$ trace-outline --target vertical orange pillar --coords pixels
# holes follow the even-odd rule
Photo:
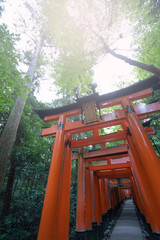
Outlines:
[[[96,173],[94,173],[94,183],[95,189],[94,187],[95,193],[95,209],[96,221],[99,226],[102,221],[101,211],[100,204],[100,196],[99,185],[99,181],[97,177]]]
[[[80,148],[79,151],[80,156],[78,160],[78,180],[77,199],[77,206],[76,223],[76,229],[77,233],[79,231],[81,232],[85,231],[85,178],[84,163],[83,156],[82,158],[83,152],[83,148]]]
[[[113,188],[115,189],[115,193],[116,205],[119,203],[119,198],[118,191],[118,187]]]
[[[86,229],[88,230],[92,230],[92,209],[91,194],[91,183],[90,176],[89,163],[90,162],[86,161]]]
[[[135,178],[138,184],[139,189],[142,196],[142,199],[145,207],[144,212],[147,221],[149,218],[149,222],[151,225],[152,230],[156,232],[160,232],[159,210],[159,206],[155,200],[150,183],[147,176],[145,172],[141,161],[140,156],[137,151],[137,144],[136,144],[132,141],[134,140],[133,136],[128,136],[127,139],[129,148],[128,151],[131,161],[132,166],[134,171],[133,174],[135,174]],[[123,124],[122,124],[125,131],[127,130],[127,123],[123,121]],[[129,134],[130,135],[133,133]]]
[[[158,210],[160,213],[160,191],[157,191],[157,189],[160,189],[160,162],[151,143],[133,107],[129,99],[125,98],[122,101],[122,106],[125,112],[127,121],[132,135],[133,141],[135,142],[136,148],[140,158],[141,162],[142,165],[148,180],[148,184],[150,185],[155,200],[155,204],[157,208],[157,212]],[[160,228],[159,231],[160,233]]]
[[[134,179],[132,175],[130,178],[133,190],[133,191],[135,198],[136,203],[141,213],[142,213],[142,205],[138,191],[137,187],[136,186],[135,180]]]
[[[122,200],[121,194],[121,190],[119,186],[118,188],[118,192],[120,201]]]
[[[107,212],[111,207],[110,198],[109,194],[109,190],[108,179],[105,178],[104,180],[105,184],[105,188],[106,200],[106,204]]]
[[[95,223],[96,222],[95,207],[95,199],[94,184],[94,172],[92,171],[90,171],[90,175],[91,185],[91,197],[92,211],[92,222]]]
[[[60,239],[67,240],[68,240],[69,236],[69,223],[70,205],[70,194],[71,176],[71,170],[72,154],[72,150],[70,144],[70,135],[69,132],[66,136],[65,153],[64,163],[63,170],[62,180],[61,187],[61,191],[59,205],[59,209],[57,217],[56,236],[56,240],[62,240]]]
[[[55,229],[57,220],[58,208],[59,198],[60,194],[61,178],[63,161],[64,139],[64,126],[66,119],[64,115],[60,115],[57,130],[55,142],[54,147],[54,151],[52,157],[48,180],[45,197],[43,207],[40,224],[38,235],[38,240],[54,240],[55,238]]]
[[[112,209],[116,208],[115,207],[115,196],[114,187],[111,187],[111,195]]]
[[[136,151],[135,147],[131,139],[130,140],[128,136],[128,151],[131,161],[132,166],[131,169],[134,180],[141,200],[141,203],[142,211],[147,221],[151,223],[151,216],[149,216],[151,211],[151,200],[149,197],[149,192],[150,190],[145,188],[148,188],[147,183],[146,177],[144,173],[143,169],[140,163],[139,158]],[[151,214],[152,216],[152,213]]]
[[[102,179],[99,179],[99,183],[100,195],[100,200],[101,210],[101,214],[103,214],[107,212],[106,202],[106,198],[105,187],[104,178],[100,178]]]

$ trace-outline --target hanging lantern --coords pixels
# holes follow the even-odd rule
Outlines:
[[[99,121],[101,117],[100,114],[100,110],[98,111],[96,102],[94,101],[90,102],[84,103],[82,105],[82,122],[86,124],[90,123],[97,122]],[[99,111],[99,116],[98,114]]]

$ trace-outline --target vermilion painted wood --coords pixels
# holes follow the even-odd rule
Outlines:
[[[96,136],[94,134],[92,138],[90,138],[82,140],[77,140],[75,139],[71,141],[71,147],[74,148],[90,145],[92,145],[100,143],[100,144],[103,143],[113,141],[124,140],[125,138],[124,132],[122,131],[118,131],[117,133],[105,135],[103,136],[94,137]],[[147,127],[149,128],[145,128],[145,132],[146,132],[148,136],[151,135],[155,135],[155,131],[153,127]],[[52,144],[51,149],[52,152],[54,148],[54,147]],[[122,139],[120,134],[120,133],[122,133]],[[117,149],[116,147],[115,150]],[[114,148],[113,149],[114,151]],[[74,156],[75,158],[75,155]]]
[[[127,152],[127,146],[124,144],[121,145],[117,147],[106,149],[103,151],[102,150],[98,150],[91,152],[86,151],[86,152],[83,153],[83,156],[85,160],[94,161],[94,160],[97,161],[102,159],[102,160],[104,159],[109,160],[110,157],[112,157],[112,159],[117,158],[124,157],[128,156],[128,153],[124,153],[123,155],[123,152]],[[74,152],[72,155],[72,160],[74,160],[78,159],[78,153]],[[119,155],[113,156],[115,155],[111,156],[104,156],[106,155],[106,151],[107,149],[107,154],[109,149],[110,151],[109,150],[110,155],[119,153]],[[91,153],[92,153],[91,157],[92,157],[94,158],[90,158],[90,152]],[[51,151],[53,151],[53,145],[51,148]],[[99,157],[97,157],[97,152],[98,154]],[[89,158],[87,158],[88,156],[89,154]]]
[[[72,134],[80,132],[89,131],[93,129],[93,126],[96,127],[100,128],[112,126],[121,124],[121,120],[125,119],[125,115],[123,111],[119,109],[118,109],[111,113],[107,114],[102,116],[102,120],[100,122],[96,122],[91,124],[84,125],[81,121],[74,122],[70,121],[66,123],[65,127],[65,131],[71,131]],[[159,102],[150,104],[147,105],[143,104],[139,104],[135,106],[135,110],[141,120],[147,118],[147,114],[154,113],[160,111],[160,106]],[[57,126],[56,124],[51,124],[53,125],[49,128],[46,128],[42,130],[42,132],[41,136],[55,135],[56,134]]]
[[[145,98],[151,96],[152,96],[153,92],[151,88],[145,90],[129,95],[125,96],[128,98],[132,101],[133,101]],[[120,97],[122,98],[116,98],[112,100],[105,102],[104,102],[100,104],[100,108],[105,108],[110,107],[114,105],[118,105],[122,103],[121,102],[124,97]]]
[[[109,188],[108,179],[106,178],[104,178],[105,186],[105,190],[106,200],[106,204],[107,212],[111,207],[110,196],[109,192]]]
[[[137,115],[139,116],[145,114],[155,113],[160,111],[160,103],[158,102],[154,102],[156,103],[149,104],[145,104],[141,103],[135,106],[134,108],[135,110]]]
[[[131,160],[131,162],[134,172],[136,181],[138,185],[143,202],[145,208],[143,213],[150,224],[153,231],[159,231],[159,224],[160,224],[158,219],[159,217],[159,211],[156,204],[151,187],[149,184],[149,182],[147,176],[141,163],[140,157],[137,152],[136,147],[133,141],[133,137],[129,137],[127,138],[129,146],[128,152]]]
[[[135,200],[137,204],[137,205],[139,208],[141,213],[143,213],[142,203],[140,197],[136,184],[133,176],[130,177],[130,178],[133,190],[134,196],[135,196]]]
[[[106,165],[96,166],[89,166],[89,169],[93,171],[99,171],[108,170],[117,169],[126,168],[130,168],[131,167],[131,163],[129,162],[125,163],[117,164]]]
[[[100,198],[101,210],[101,214],[102,214],[106,213],[108,209],[107,208],[106,203],[107,199],[106,199],[105,184],[104,179],[99,179],[99,183],[100,193]]]
[[[116,204],[115,193],[115,188],[114,187],[110,187],[111,197],[111,205],[112,209],[114,209]]]
[[[91,152],[84,152],[83,157],[86,158],[90,158],[95,157],[108,155],[122,153],[127,152],[127,146],[125,145],[120,145],[120,146],[112,148],[108,148],[105,150],[99,150]]]
[[[64,139],[64,128],[60,127],[57,131],[57,135],[55,141],[55,150],[52,156],[52,157],[49,174],[45,197],[43,207],[40,224],[38,235],[38,240],[50,239],[54,240],[55,238],[55,229],[57,221],[58,207],[60,192],[61,179],[63,160]],[[65,116],[61,115],[59,119],[59,124],[65,124]]]
[[[119,130],[117,133],[111,134],[106,135],[97,137],[95,139],[94,137],[86,139],[81,140],[77,140],[75,139],[71,141],[71,147],[74,148],[75,148],[83,146],[93,145],[101,143],[109,142],[113,141],[124,140],[125,138],[125,133],[123,131]]]
[[[123,153],[125,154],[121,153],[123,154],[119,154],[111,156],[104,156],[89,158],[84,159],[87,161],[98,161],[107,160],[107,161],[111,159],[117,159],[122,158],[122,160],[125,156],[125,158],[128,157],[127,160],[129,161],[130,160],[128,154],[129,153]]]
[[[130,169],[128,168],[124,168],[126,169],[109,170],[103,171],[99,171],[95,174],[97,174],[97,177],[102,178],[109,178],[107,179],[113,178],[117,178],[128,177],[132,176],[132,173]]]
[[[132,136],[134,140],[141,164],[144,170],[146,176],[148,180],[148,186],[150,186],[152,193],[154,197],[154,203],[158,212],[160,213],[160,192],[156,190],[160,188],[160,162],[158,157],[155,152],[153,147],[140,121],[139,120],[137,115],[135,111],[130,111],[133,113],[126,113],[126,108],[134,109],[130,102],[127,98],[124,98],[122,102],[122,106],[124,110],[126,115],[126,119],[128,123]],[[160,226],[157,225],[156,231],[160,232]]]
[[[69,225],[70,207],[70,195],[71,177],[71,169],[72,155],[72,151],[68,144],[65,148],[65,154],[63,167],[63,171],[61,185],[60,197],[59,204],[59,208],[57,218],[56,231],[56,235],[55,239],[59,239],[68,240],[69,238]],[[71,137],[69,133],[68,133],[66,137],[66,139],[70,139]]]
[[[91,181],[90,177],[89,162],[86,162],[86,229],[91,230],[92,228],[92,209],[91,194]]]
[[[91,197],[92,211],[92,222],[96,222],[95,207],[95,200],[94,185],[94,172],[92,171],[90,171],[90,175],[91,185]]]
[[[74,148],[85,146],[98,144],[101,143],[111,142],[115,141],[124,140],[126,137],[126,135],[124,131],[118,130],[118,132],[116,133],[109,134],[101,136],[98,136],[86,139],[78,140],[75,139],[71,141],[71,147]],[[145,131],[147,135],[153,135],[155,134],[155,130],[151,127],[147,128],[145,128],[144,131]]]
[[[77,183],[78,181],[77,196],[77,203],[76,220],[76,230],[79,231],[84,231],[85,229],[85,179],[84,162],[81,154],[78,161],[78,178]],[[82,149],[83,148],[79,149],[79,153],[82,153]]]
[[[122,195],[120,190],[118,186],[118,193],[120,201],[122,201]]]
[[[107,114],[102,116],[102,120],[99,122],[94,123],[85,125],[80,121],[74,122],[70,121],[66,123],[65,127],[65,131],[71,131],[72,134],[78,132],[80,132],[89,131],[93,129],[93,125],[95,127],[101,128],[105,127],[110,126],[121,124],[120,120],[125,119],[125,115],[123,111],[119,109],[118,109],[111,113]],[[150,104],[147,105],[143,104],[142,103],[135,106],[135,110],[138,116],[141,120],[147,118],[147,114],[159,112],[160,110],[160,103],[158,102]],[[49,128],[46,128],[42,130],[42,132],[41,136],[55,135],[56,134],[57,126],[56,124],[51,124],[53,125]]]
[[[81,113],[81,109],[75,109],[64,113],[66,117],[67,119],[67,117],[71,117],[76,115],[80,115]],[[46,116],[44,119],[45,122],[50,122],[59,120],[58,119],[60,114],[55,114],[57,115]]]
[[[144,171],[140,163],[139,157],[136,150],[135,146],[132,139],[128,136],[126,142],[127,143],[129,147],[128,152],[131,160],[132,168],[131,167],[132,174],[134,178],[139,195],[141,200],[143,213],[147,222],[151,224],[152,220],[152,215],[150,205],[150,198],[148,202],[148,200],[149,194],[147,189],[145,192],[145,188],[148,186],[145,186],[146,180],[144,173]],[[128,126],[127,124],[126,126]]]
[[[101,211],[100,206],[100,196],[99,185],[99,181],[96,174],[94,174],[94,185],[95,201],[95,209],[96,221],[99,226],[102,221]]]
[[[153,93],[152,89],[149,88],[149,89],[144,90],[137,93],[132,94],[127,96],[131,101],[133,101],[147,97],[151,96]],[[121,102],[123,98],[122,96],[121,98],[117,98],[112,100],[110,100],[106,102],[100,103],[100,108],[104,108],[109,107],[115,105],[121,104]],[[74,109],[74,110],[66,112],[63,114],[67,117],[69,117],[81,114],[81,110],[79,109]],[[60,115],[61,114],[56,114],[58,115],[46,116],[44,119],[45,122],[50,122],[58,120],[58,119]]]

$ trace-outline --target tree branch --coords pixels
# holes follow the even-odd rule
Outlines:
[[[156,68],[154,65],[150,65],[134,60],[120,54],[115,53],[115,52],[108,47],[104,42],[103,40],[103,42],[106,52],[119,59],[133,66],[135,66],[144,70],[150,72],[156,76],[160,78],[160,69]]]

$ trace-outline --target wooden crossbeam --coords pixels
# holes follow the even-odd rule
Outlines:
[[[81,140],[77,140],[75,139],[71,141],[71,147],[74,148],[80,147],[82,146],[95,145],[101,143],[109,142],[113,141],[124,140],[126,137],[124,131],[119,130],[117,133],[109,134],[102,136],[90,138]]]
[[[100,150],[88,152],[84,152],[83,154],[83,158],[87,159],[88,158],[93,158],[102,156],[109,155],[107,156],[114,154],[126,153],[128,150],[127,151],[127,146],[124,144],[121,145],[116,147],[111,148],[107,148],[104,150]]]
[[[126,135],[124,131],[122,130],[118,130],[118,132],[116,133],[109,134],[101,136],[94,137],[94,136],[91,138],[81,140],[77,140],[75,139],[71,141],[71,147],[74,148],[83,147],[81,146],[95,145],[97,144],[109,142],[123,140],[126,138]],[[145,128],[145,130],[148,136],[149,135],[154,135],[155,133],[154,129],[151,127],[147,128]]]
[[[111,156],[102,156],[90,158],[85,158],[85,160],[90,162],[91,161],[98,161],[107,160],[114,159],[118,159],[126,157],[128,157],[128,153],[124,153],[124,154],[115,155]],[[119,148],[120,147],[115,147],[115,149]],[[114,151],[114,148],[113,149]]]
[[[131,167],[131,163],[129,162],[125,162],[127,163],[113,164],[108,165],[94,166],[89,166],[89,170],[92,171],[97,171],[108,170],[117,169],[126,168],[130,168]]]
[[[102,178],[119,178],[128,177],[132,176],[132,172],[131,172],[130,168],[124,168],[126,169],[121,168],[123,169],[113,170],[109,170],[96,172],[97,177]]]
[[[132,101],[133,101],[144,98],[151,96],[152,96],[153,92],[151,88],[148,88],[148,89],[135,93],[125,96],[126,97],[130,99]],[[124,97],[118,97],[120,98],[116,98],[108,101],[103,102],[99,104],[101,109],[102,108],[110,107],[112,106],[121,104],[121,102]],[[80,108],[75,109],[67,112],[62,113],[67,117],[69,117],[81,114],[81,112]],[[58,120],[58,119],[60,115],[61,114],[55,114],[57,115],[46,116],[44,119],[45,122],[50,122]]]
[[[148,89],[146,89],[132,94],[125,96],[125,97],[130,99],[131,101],[135,101],[141,99],[151,96],[152,96],[153,92],[154,91],[150,88]],[[112,105],[117,105],[121,104],[121,102],[124,97],[120,97],[121,98],[116,98],[112,100],[110,100],[106,102],[104,102],[100,104],[100,108],[104,108],[114,106]]]
[[[123,111],[124,110],[118,109],[111,113],[107,114],[102,116],[102,120],[101,120],[98,122],[93,123],[85,125],[80,121],[72,122],[73,121],[66,122],[65,127],[65,132],[71,132],[71,134],[82,132],[89,131],[96,127],[97,128],[102,128],[121,124],[121,120],[123,120],[125,119],[125,115]],[[143,104],[139,104],[135,106],[135,110],[141,120],[147,118],[147,114],[154,113],[160,111],[160,103],[158,102],[150,104],[147,105]],[[57,125],[55,124],[51,124],[53,125],[49,128],[43,129],[42,132],[41,136],[46,136],[50,135],[55,136],[57,129]]]
[[[110,158],[114,159],[115,158],[125,157],[128,156],[127,149],[126,145],[124,144],[121,145],[116,147],[110,148],[108,148],[104,150],[98,150],[90,152],[87,151],[83,153],[83,158],[88,161],[96,161]],[[77,160],[78,158],[78,153],[74,152],[72,155],[72,160]],[[119,155],[116,154],[120,153],[119,154]],[[117,155],[112,155],[115,154]],[[125,152],[127,153],[124,153]]]

